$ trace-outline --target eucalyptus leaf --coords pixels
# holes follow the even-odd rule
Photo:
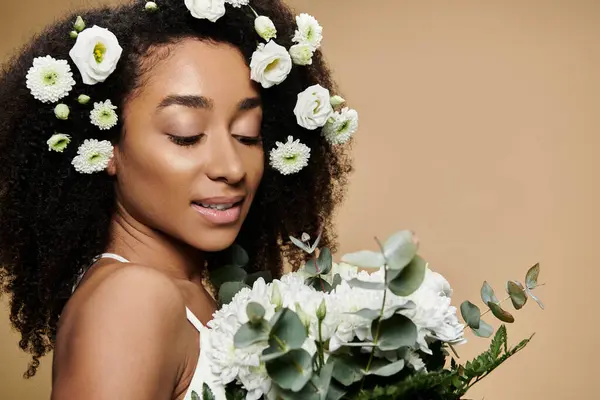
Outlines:
[[[539,263],[537,263],[529,269],[526,275],[526,278],[525,283],[527,288],[530,289],[534,289],[538,285],[537,281],[539,276],[540,268],[540,267]]]
[[[336,288],[336,287],[342,283],[342,279],[341,275],[336,273],[333,278],[332,283],[332,290]]]
[[[366,375],[375,375],[388,377],[396,374],[402,370],[405,365],[405,360],[401,359],[394,362],[390,362],[384,359],[377,359],[372,363],[372,367],[367,371],[362,371]]]
[[[380,310],[364,308],[360,310],[355,312],[347,312],[346,314],[356,315],[371,321],[374,320],[379,317],[381,311]]]
[[[231,301],[236,294],[242,289],[249,286],[241,282],[225,282],[220,286],[219,291],[219,300],[222,305],[227,304]]]
[[[331,361],[327,362],[321,369],[317,381],[317,385],[319,392],[321,400],[326,400],[330,387],[332,380],[333,374],[333,370],[335,361]]]
[[[408,296],[416,291],[421,285],[424,279],[427,267],[427,263],[424,259],[417,255],[412,260],[402,271],[396,278],[389,282],[388,287],[390,291],[398,296]]]
[[[305,328],[301,320],[295,312],[288,308],[283,308],[280,312],[281,314],[271,329],[269,337],[269,343],[271,347],[281,350],[289,350],[301,348],[307,336]],[[282,346],[286,346],[283,349]]]
[[[489,303],[487,304],[494,315],[495,316],[500,320],[507,323],[513,323],[514,321],[514,317],[508,312],[501,308],[499,304],[491,302],[487,302]]]
[[[374,336],[378,329],[379,335],[377,342],[377,347],[382,351],[387,351],[396,350],[403,347],[411,347],[417,342],[417,326],[407,317],[400,314],[395,314],[389,319],[373,321],[371,328]]]
[[[247,253],[241,246],[237,244],[233,244],[230,249],[232,261],[236,266],[243,267],[247,265],[249,261],[249,257]]]
[[[486,305],[489,302],[497,303],[499,302],[492,288],[488,283],[489,282],[485,281],[484,282],[481,288],[481,298]]]
[[[265,315],[265,310],[261,304],[254,302],[249,302],[246,308],[246,312],[251,324],[256,324],[260,323],[263,319]]]
[[[478,336],[480,337],[489,338],[492,334],[494,331],[493,327],[487,323],[483,320],[480,320],[479,327],[480,328],[475,329],[471,328],[474,333]]]
[[[333,262],[331,252],[329,248],[324,247],[320,251],[319,256],[317,262],[319,268],[320,274],[324,275],[328,274],[331,270]]]
[[[377,282],[373,282],[363,281],[359,279],[355,278],[350,280],[349,279],[348,284],[352,287],[356,287],[364,289],[373,290],[382,290],[386,287],[383,283]]]
[[[193,400],[201,400],[199,395],[193,390],[192,389],[191,398]]]
[[[314,259],[311,259],[307,261],[303,267],[304,271],[313,277],[319,275],[321,271],[318,271],[318,267]]]
[[[247,276],[247,272],[239,266],[228,264],[214,269],[211,271],[210,276],[211,281],[216,287],[220,287],[223,283],[228,282],[244,282]]]
[[[329,389],[324,400],[339,400],[343,399],[347,392],[343,389],[345,388],[340,388],[335,382],[331,382]]]
[[[328,282],[323,279],[319,277],[311,277],[313,278],[308,278],[305,283],[309,286],[311,286],[317,290],[319,291],[323,291],[323,290],[327,293],[331,292],[332,288],[332,287]]]
[[[526,290],[530,297],[538,304],[541,309],[544,309],[544,306],[540,299],[532,293],[532,292],[528,287]]]
[[[290,236],[289,235],[289,239],[293,242],[292,243],[304,251],[309,254],[313,253],[312,252],[309,246],[304,243],[300,240],[294,237]]]
[[[269,339],[269,335],[270,325],[265,321],[263,320],[256,324],[253,324],[249,322],[242,325],[236,332],[234,336],[234,343],[235,347],[240,349],[248,347],[257,343],[263,342],[267,342]]]
[[[460,307],[461,314],[463,319],[468,326],[474,330],[480,329],[480,325],[481,319],[480,321],[481,313],[479,307],[469,301],[464,301]]]
[[[521,309],[526,303],[528,298],[523,285],[518,282],[512,281],[507,281],[507,291],[510,296],[512,304],[516,310]]]
[[[299,348],[290,351],[286,354],[280,357],[265,363],[266,369],[269,376],[273,381],[283,389],[287,389],[296,392],[300,391],[310,379],[313,374],[312,363],[313,365],[313,357],[304,349]]]
[[[412,232],[408,230],[402,230],[390,236],[383,246],[383,254],[389,268],[393,270],[401,270],[407,266],[416,255],[418,248],[417,244]]]
[[[385,259],[383,255],[379,252],[365,250],[357,252],[346,254],[342,257],[341,261],[348,264],[361,268],[374,269],[378,269],[385,264]]]
[[[363,376],[362,369],[360,365],[356,359],[350,356],[344,355],[333,355],[329,358],[334,357],[335,359],[333,371],[333,377],[345,387],[347,387],[360,380]]]
[[[253,286],[256,281],[260,278],[262,278],[266,283],[270,283],[273,279],[272,275],[270,271],[259,271],[252,273],[248,274],[244,281],[247,285],[252,286]]]

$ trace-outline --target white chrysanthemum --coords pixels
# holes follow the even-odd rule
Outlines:
[[[107,100],[103,102],[94,102],[94,109],[90,113],[90,119],[92,124],[97,126],[102,130],[106,130],[110,129],[116,125],[118,121],[118,116],[116,112],[117,107],[112,104],[111,100]]]
[[[65,134],[58,133],[50,137],[47,141],[48,146],[50,151],[63,152],[70,142],[70,136]]]
[[[225,3],[227,3],[231,5],[236,8],[241,8],[239,7],[247,5],[249,4],[249,0],[225,0]]]
[[[284,81],[292,70],[292,59],[286,48],[271,40],[265,44],[261,43],[254,52],[251,57],[250,65],[251,71],[251,79],[261,84],[263,88],[269,88]]]
[[[358,129],[358,114],[356,110],[345,107],[339,112],[334,112],[333,114],[324,127],[322,133],[327,141],[332,144],[342,144],[347,142]]]
[[[299,139],[294,140],[292,136],[288,136],[288,141],[284,143],[276,142],[277,147],[272,149],[270,153],[270,165],[284,175],[294,174],[298,172],[308,165],[308,161],[310,157],[310,148],[304,144],[300,143]]]
[[[78,149],[78,155],[72,160],[72,164],[77,172],[89,174],[105,170],[109,162],[113,155],[113,146],[108,140],[99,141],[95,139],[86,139]]]
[[[33,65],[28,71],[26,78],[26,83],[27,87],[31,92],[34,98],[44,103],[54,103],[68,95],[75,84],[70,66],[66,60],[58,60],[49,56],[34,58]]]
[[[314,17],[305,13],[296,16],[297,29],[292,40],[296,43],[310,45],[313,51],[319,48],[323,37],[322,33],[323,29]]]
[[[94,27],[85,29],[77,35],[75,44],[69,53],[71,58],[77,67],[81,75],[83,83],[89,85],[93,85],[106,80],[115,70],[122,54],[123,50],[119,43],[117,38],[112,32],[107,29],[96,26],[92,26]]]

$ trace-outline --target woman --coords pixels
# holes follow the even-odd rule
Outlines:
[[[54,349],[52,399],[189,399],[210,381],[210,366],[202,364],[200,334],[216,307],[206,272],[221,265],[222,255],[235,241],[250,254],[249,270],[280,274],[284,260],[297,267],[305,256],[289,242],[289,236],[323,229],[322,245],[335,246],[330,219],[335,205],[341,201],[346,176],[350,168],[343,144],[357,128],[354,110],[333,111],[343,99],[327,95],[333,86],[318,47],[322,36],[317,22],[305,14],[296,18],[279,0],[227,1],[166,0],[158,4],[139,2],[72,15],[46,29],[6,65],[0,83],[0,155],[3,165],[0,195],[0,255],[2,287],[11,299],[10,319],[22,336],[20,347],[34,356],[26,376],[34,376],[41,356]]]

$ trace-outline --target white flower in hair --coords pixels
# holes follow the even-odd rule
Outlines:
[[[72,159],[72,164],[77,172],[88,174],[105,170],[109,162],[113,155],[113,146],[108,140],[99,141],[95,139],[86,139],[78,149],[78,155]]]
[[[268,41],[271,39],[276,38],[277,34],[276,28],[274,24],[270,18],[265,16],[259,16],[255,18],[254,25],[255,29],[259,36],[263,38],[264,40]]]
[[[106,130],[110,129],[116,125],[118,121],[118,116],[116,112],[117,107],[112,104],[111,100],[107,100],[103,102],[94,102],[94,109],[90,113],[90,119],[92,124],[97,126],[102,130]]]
[[[185,4],[188,9],[193,17],[199,19],[207,19],[212,22],[215,22],[225,14],[225,0],[185,0]]]
[[[249,1],[250,0],[225,0],[226,3],[230,4],[234,7],[236,8],[240,8],[242,6],[248,5]]]
[[[299,65],[308,65],[312,64],[313,49],[310,45],[306,44],[297,44],[292,46],[289,50],[290,55],[294,64]]]
[[[48,146],[50,151],[63,152],[66,147],[67,147],[71,140],[69,135],[57,133],[50,137],[47,141]]]
[[[44,103],[54,103],[68,95],[75,83],[71,69],[67,61],[54,59],[49,55],[44,57],[38,57],[33,60],[33,65],[28,71],[26,78],[26,83],[27,87],[31,92],[34,98]]]
[[[308,165],[308,161],[310,157],[310,148],[304,144],[300,143],[299,139],[294,140],[292,136],[288,136],[288,139],[286,143],[276,142],[277,147],[272,149],[270,153],[270,165],[284,175],[294,174],[298,172]]]
[[[356,110],[345,107],[339,112],[334,112],[334,113],[323,128],[323,135],[328,142],[332,144],[342,144],[347,142],[358,129],[358,114]]]
[[[78,34],[75,44],[69,54],[81,74],[83,83],[89,85],[93,85],[105,81],[115,70],[123,50],[114,34],[107,29],[96,26],[84,30]]]
[[[296,16],[297,29],[292,40],[296,43],[309,45],[313,51],[319,48],[323,37],[322,33],[323,29],[314,17],[305,13]]]
[[[286,79],[292,68],[292,61],[289,53],[284,47],[271,40],[265,44],[260,44],[252,55],[250,64],[251,72],[251,79],[261,84],[263,88],[269,88],[282,82]]]
[[[324,126],[333,113],[333,109],[330,103],[330,95],[329,90],[317,84],[310,87],[298,94],[297,102],[294,111],[298,124],[306,129],[313,130],[318,128]]]

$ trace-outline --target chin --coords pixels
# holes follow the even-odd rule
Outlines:
[[[235,241],[239,232],[239,227],[228,229],[214,229],[196,236],[193,241],[187,242],[193,247],[204,252],[217,252],[222,251],[230,247]]]

